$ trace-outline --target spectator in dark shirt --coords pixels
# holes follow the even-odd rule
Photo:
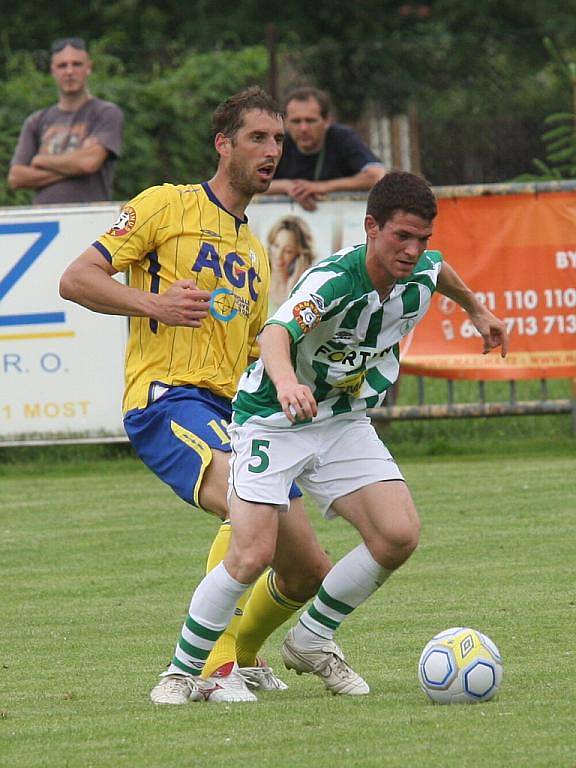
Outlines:
[[[76,203],[111,200],[114,164],[121,151],[123,112],[117,105],[91,96],[88,86],[92,65],[84,40],[75,36],[56,40],[52,45],[51,72],[58,88],[58,102],[53,106],[34,112],[24,122],[8,175],[8,182],[12,189],[26,188],[36,190],[34,204],[57,203]]]
[[[291,92],[286,100],[285,108],[286,112],[285,125],[287,131],[281,160],[267,194],[283,194],[291,197],[307,210],[315,210],[317,201],[325,194],[330,192],[368,190],[385,174],[384,166],[352,129],[330,120],[330,101],[327,93],[312,87],[302,87]]]

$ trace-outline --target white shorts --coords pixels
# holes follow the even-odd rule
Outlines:
[[[336,514],[330,509],[333,502],[343,496],[375,482],[404,479],[389,451],[379,438],[367,417],[337,418],[293,428],[271,428],[258,424],[229,425],[228,431],[231,439],[232,454],[229,493],[234,491],[240,499],[288,508],[290,487],[294,480],[313,497],[325,517],[332,518]]]

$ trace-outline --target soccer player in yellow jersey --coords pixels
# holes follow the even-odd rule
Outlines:
[[[97,312],[131,316],[123,409],[126,433],[140,458],[186,502],[214,513],[224,521],[212,545],[207,567],[209,571],[225,557],[230,537],[226,499],[229,469],[229,440],[226,429],[238,380],[249,361],[258,355],[256,337],[266,318],[268,305],[269,265],[265,250],[248,228],[245,210],[254,194],[267,191],[281,154],[284,135],[283,120],[276,103],[257,86],[240,92],[219,105],[213,116],[214,144],[220,160],[212,180],[199,184],[175,186],[170,184],[149,188],[125,205],[113,226],[68,267],[61,279],[60,295]],[[269,571],[255,586],[247,602],[239,601],[237,614],[209,656],[189,641],[196,636],[191,616],[185,622],[170,665],[149,696],[157,704],[183,704],[189,701],[256,701],[253,689],[276,690],[286,687],[257,654],[265,638],[315,593],[331,563],[315,539],[296,485],[291,493],[291,511],[300,520],[292,541],[286,543],[286,552],[297,550],[301,555],[297,574],[290,559],[279,550],[274,572]],[[205,659],[204,680],[199,682],[197,655]],[[128,285],[112,279],[118,271],[128,271]]]

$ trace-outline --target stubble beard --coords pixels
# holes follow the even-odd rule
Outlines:
[[[258,183],[259,180],[255,179],[249,172],[245,164],[232,159],[229,165],[229,181],[230,185],[236,192],[249,199],[250,199],[256,194],[266,192],[270,184]]]

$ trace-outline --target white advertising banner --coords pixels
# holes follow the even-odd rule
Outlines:
[[[127,319],[120,317],[98,315],[61,299],[58,292],[59,279],[66,266],[115,221],[119,204],[0,209],[0,445],[71,438],[124,437],[121,415],[124,351],[127,335]]]
[[[121,203],[0,209],[0,446],[45,442],[124,439],[121,410],[124,373],[124,354],[128,325],[126,318],[96,314],[60,298],[58,290],[59,279],[66,266],[115,221]],[[316,212],[307,212],[293,203],[260,197],[248,209],[249,225],[269,250],[272,268],[271,310],[280,303],[301,274],[310,264],[343,246],[363,242],[364,200],[323,201]]]

